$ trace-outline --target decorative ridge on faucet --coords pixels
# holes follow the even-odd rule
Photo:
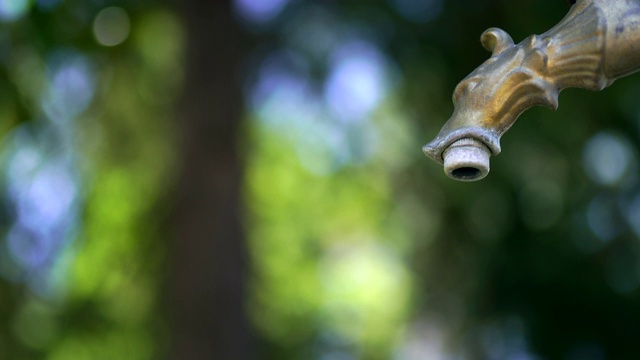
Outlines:
[[[434,140],[423,147],[424,154],[444,166],[445,174],[454,179],[464,181],[475,181],[483,178],[489,173],[489,157],[500,153],[500,137],[510,128],[521,113],[530,107],[540,105],[554,109],[558,108],[558,95],[561,90],[572,87],[600,90],[612,84],[615,79],[637,71],[640,67],[640,0],[578,0],[565,17],[555,27],[540,35],[533,35],[516,45],[506,32],[497,28],[490,28],[481,35],[481,42],[484,48],[492,52],[492,56],[458,84],[453,92],[454,112]]]

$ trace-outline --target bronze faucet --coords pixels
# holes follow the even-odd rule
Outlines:
[[[571,87],[600,90],[612,84],[615,79],[628,75],[640,69],[640,0],[578,0],[563,19],[555,27],[540,35],[533,35],[516,45],[506,32],[497,28],[488,29],[481,36],[481,42],[484,48],[492,52],[492,56],[458,84],[453,92],[454,112],[434,140],[423,147],[424,154],[443,165],[445,173],[453,179],[464,181],[475,181],[484,178],[489,173],[489,157],[501,153],[499,139],[511,126],[523,111],[535,105],[542,105],[556,110],[558,104],[558,94],[563,89]]]

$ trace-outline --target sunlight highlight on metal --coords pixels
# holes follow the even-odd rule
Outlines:
[[[120,44],[128,38],[130,31],[130,20],[126,11],[119,7],[107,7],[99,12],[95,18],[93,24],[93,32],[97,42],[105,46],[115,46]]]

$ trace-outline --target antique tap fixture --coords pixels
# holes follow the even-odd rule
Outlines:
[[[555,27],[540,35],[533,35],[516,45],[506,32],[497,28],[488,29],[480,36],[483,47],[492,53],[491,57],[458,84],[453,93],[454,112],[434,140],[423,147],[424,154],[444,166],[444,171],[451,178],[463,181],[473,181],[482,179],[489,173],[489,156],[499,154],[501,150],[499,140],[524,110],[539,104],[556,110],[558,104],[558,94],[563,89],[571,87],[600,90],[612,84],[615,79],[628,75],[640,69],[640,0],[577,0],[568,13]]]

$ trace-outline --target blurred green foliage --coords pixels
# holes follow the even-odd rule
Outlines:
[[[66,208],[61,216],[67,220],[76,219],[62,236],[44,231],[42,223],[34,225],[43,233],[25,244],[21,251],[51,249],[42,265],[26,262],[15,251],[3,252],[3,267],[13,264],[13,272],[1,282],[0,358],[13,359],[147,359],[160,357],[165,349],[157,343],[166,331],[163,317],[158,317],[164,273],[163,197],[171,183],[173,156],[171,131],[173,102],[180,89],[182,44],[181,24],[176,15],[155,4],[132,2],[121,11],[134,25],[117,46],[101,46],[95,39],[94,19],[106,8],[106,4],[78,1],[25,2],[25,13],[14,19],[3,19],[2,34],[3,60],[1,70],[3,81],[3,134],[4,172],[10,179],[28,158],[21,157],[11,168],[12,152],[23,153],[32,146],[24,140],[24,132],[36,140],[37,156],[43,159],[29,174],[18,179],[26,188],[23,195],[15,195],[10,180],[4,182],[5,206],[8,211],[3,218],[3,230],[10,244],[13,229],[31,214],[51,215],[51,210],[61,203],[59,179],[42,172],[61,152],[70,161],[67,169],[76,198],[77,210]],[[35,206],[23,215],[20,209],[28,196],[36,196]],[[77,112],[70,110],[82,100],[83,94],[90,94],[89,103]],[[85,64],[89,72],[82,72],[74,65]],[[106,33],[115,31],[107,18]],[[44,189],[37,190],[38,180],[46,184]],[[13,3],[4,2],[0,8],[12,7]],[[37,274],[39,266],[46,266],[42,275]]]
[[[412,286],[410,273],[404,264],[412,247],[408,236],[409,228],[403,219],[404,209],[394,202],[388,163],[381,159],[360,168],[343,169],[329,176],[310,173],[292,154],[297,150],[291,142],[258,125],[252,135],[252,154],[249,164],[247,199],[251,215],[250,242],[255,265],[254,298],[251,309],[256,325],[278,350],[274,350],[273,358],[283,358],[289,349],[309,348],[296,356],[312,356],[311,350],[316,346],[346,348],[365,358],[388,358],[388,352],[399,335],[406,320]]]

